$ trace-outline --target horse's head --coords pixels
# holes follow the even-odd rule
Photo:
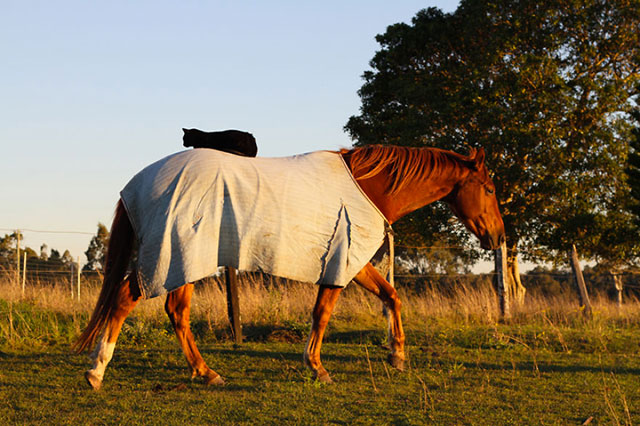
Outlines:
[[[460,219],[467,229],[479,238],[483,249],[497,249],[505,238],[504,224],[500,213],[493,183],[484,164],[485,153],[483,148],[469,155],[470,160],[467,164],[470,170],[469,174],[458,183],[449,195],[444,198],[458,218]]]

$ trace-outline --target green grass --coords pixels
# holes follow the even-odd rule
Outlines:
[[[596,320],[554,327],[534,324],[489,325],[485,324],[454,324],[449,321],[431,320],[408,330],[409,368],[404,373],[393,370],[384,363],[388,351],[378,343],[384,341],[384,330],[341,321],[330,327],[323,350],[323,360],[336,382],[333,386],[314,383],[300,361],[304,342],[278,342],[273,339],[298,340],[307,331],[294,323],[277,329],[249,328],[255,340],[237,347],[221,339],[222,331],[211,332],[196,325],[201,351],[209,364],[226,378],[226,387],[209,387],[189,379],[186,364],[167,324],[134,318],[128,321],[100,392],[89,390],[82,376],[88,365],[87,354],[72,355],[67,348],[78,318],[40,311],[27,305],[13,304],[13,332],[26,334],[26,327],[41,329],[47,324],[56,324],[56,331],[39,338],[6,341],[0,347],[0,424],[398,424],[461,424],[478,425],[581,424],[592,416],[592,424],[631,424],[640,422],[640,327],[635,323]],[[6,312],[6,302],[0,308]]]
[[[159,298],[141,304],[126,321],[101,391],[95,392],[87,387],[82,374],[89,367],[88,354],[73,355],[68,347],[87,322],[98,288],[88,288],[80,303],[71,299],[64,283],[53,287],[32,285],[24,296],[11,283],[0,284],[0,425],[49,424],[97,425],[102,424],[267,424],[522,425],[580,425],[590,418],[590,425],[627,425],[640,423],[640,302],[631,298],[620,308],[601,295],[594,295],[594,318],[585,321],[571,294],[549,297],[529,294],[526,306],[514,310],[514,318],[507,324],[496,323],[495,295],[490,288],[462,289],[448,297],[436,291],[402,294],[409,363],[406,372],[395,371],[386,364],[386,332],[379,301],[352,285],[343,293],[329,327],[322,352],[324,364],[336,382],[332,385],[316,384],[301,363],[314,295],[308,286],[271,287],[250,281],[240,290],[244,329],[249,341],[237,348],[229,342],[224,293],[214,284],[197,289],[192,327],[205,361],[228,381],[224,387],[208,387],[191,378]]]

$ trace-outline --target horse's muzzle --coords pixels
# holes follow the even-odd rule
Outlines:
[[[481,240],[481,247],[486,250],[495,250],[502,246],[500,245],[506,241],[506,237],[504,233],[501,233],[497,235],[491,235],[490,233],[486,233],[484,237]]]

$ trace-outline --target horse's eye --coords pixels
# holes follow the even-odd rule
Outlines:
[[[491,195],[494,194],[494,189],[490,188],[488,188],[486,189],[487,193],[487,194]]]

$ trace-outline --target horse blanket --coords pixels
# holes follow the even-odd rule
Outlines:
[[[384,241],[387,220],[361,190],[338,152],[323,151],[282,158],[248,158],[208,149],[197,149],[176,153],[150,165],[134,176],[121,192],[121,197],[138,239],[138,277],[143,297],[150,298],[167,293],[185,284],[215,274],[219,266],[228,266],[247,271],[259,271],[294,280],[344,287],[369,261]]]

